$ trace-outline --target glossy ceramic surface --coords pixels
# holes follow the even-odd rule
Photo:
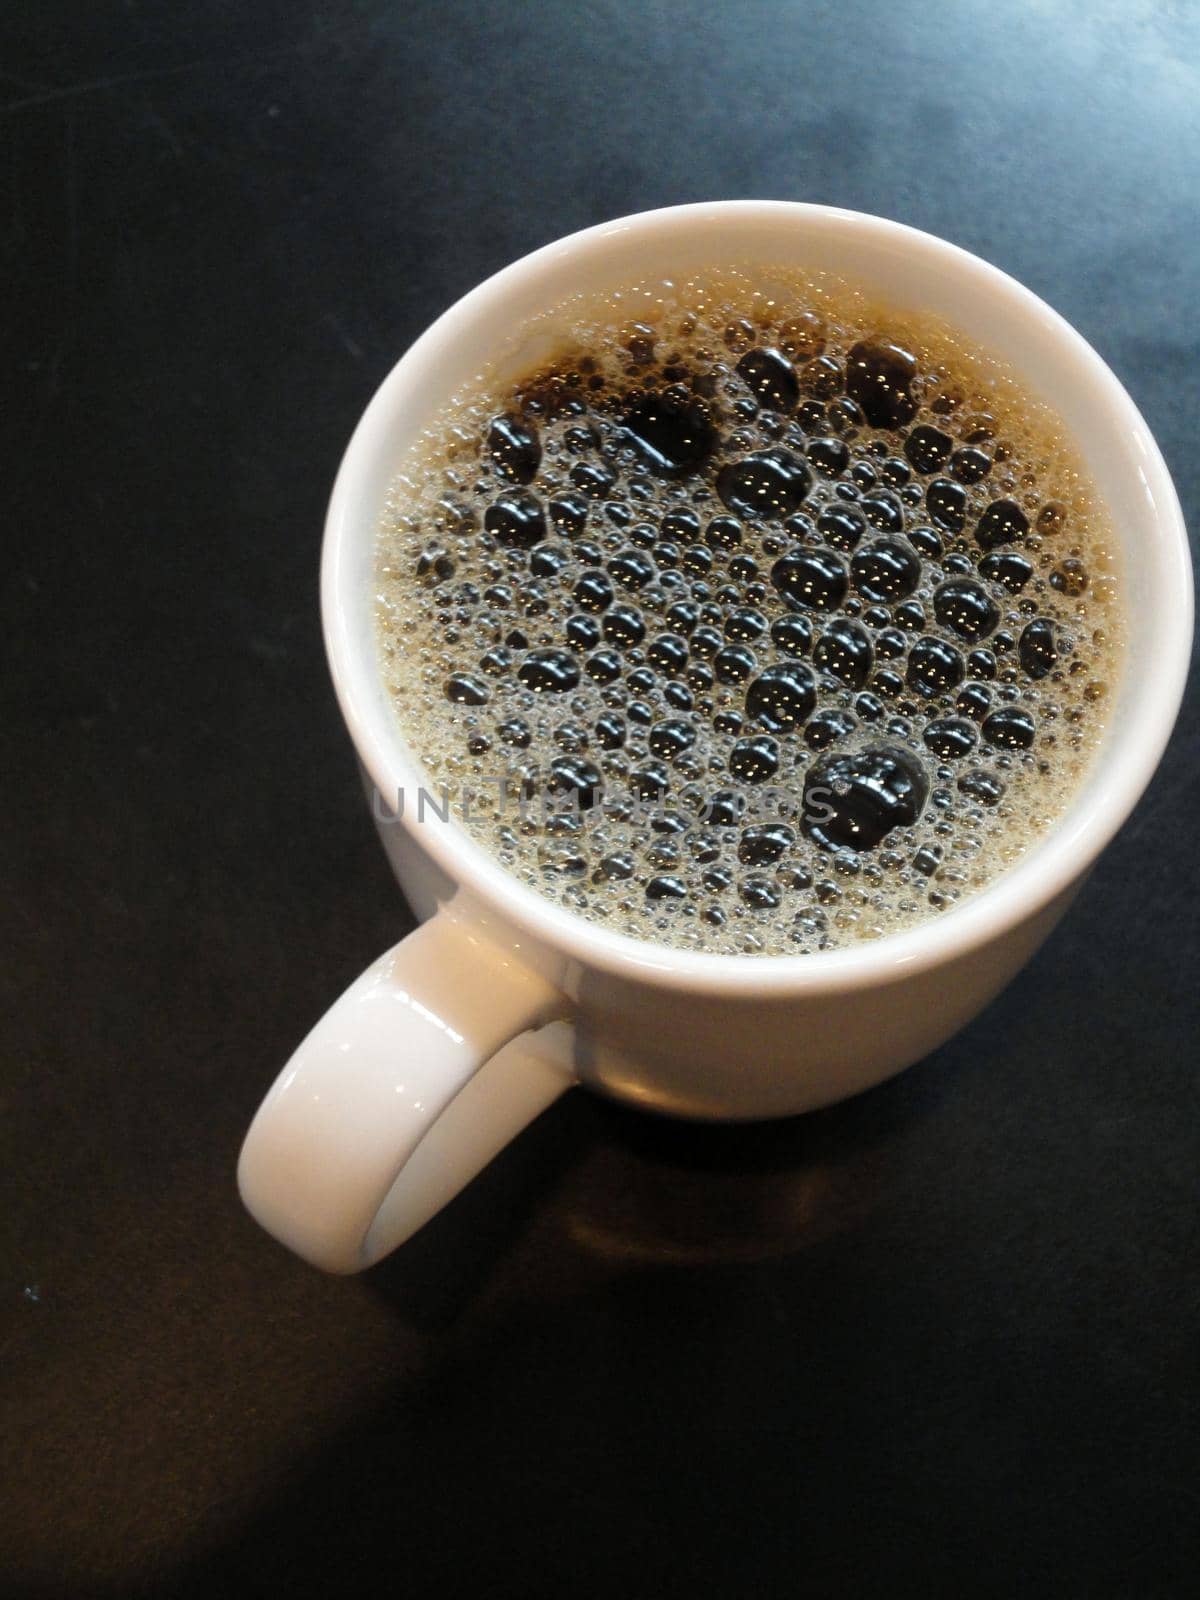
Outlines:
[[[510,330],[567,294],[720,260],[805,265],[864,282],[893,305],[933,310],[1012,363],[1030,387],[1059,412],[1082,447],[1121,534],[1130,644],[1107,741],[1072,807],[1040,845],[988,889],[935,920],[873,945],[793,958],[725,957],[667,950],[611,933],[548,903],[515,881],[459,828],[407,806],[402,820],[379,823],[397,878],[427,925],[369,970],[318,1025],[278,1081],[249,1133],[239,1172],[243,1195],[255,1216],[299,1253],[335,1271],[355,1270],[401,1242],[515,1131],[573,1080],[651,1109],[692,1117],[749,1119],[794,1114],[857,1092],[914,1062],[962,1027],[1011,979],[1053,928],[1091,864],[1128,815],[1155,769],[1179,706],[1191,640],[1191,582],[1185,531],[1165,464],[1131,399],[1093,350],[1052,310],[1006,275],[949,244],[891,222],[831,208],[776,202],[726,202],[653,212],[601,226],[546,247],[482,284],[435,323],[389,375],[364,415],[339,472],[327,523],[321,593],[331,671],[379,818],[422,784],[375,669],[371,614],[374,543],[380,509],[404,448],[429,412],[471,376],[483,351],[520,360]],[[496,1054],[519,1034],[554,1019],[566,1020],[539,1049]],[[492,1061],[477,1117],[465,1117],[467,1086]]]

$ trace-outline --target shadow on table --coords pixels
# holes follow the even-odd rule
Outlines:
[[[856,1269],[843,1241],[871,1216],[894,1138],[937,1106],[946,1076],[935,1063],[842,1106],[785,1122],[728,1128],[660,1120],[580,1094],[561,1101],[407,1246],[360,1281],[426,1337],[429,1359],[306,1459],[229,1541],[140,1592],[145,1597],[345,1592],[349,1586],[389,1578],[403,1595],[522,1596],[712,1593],[729,1554],[729,1523],[793,1482],[797,1439],[842,1425],[838,1411],[868,1406],[853,1425],[869,1425],[870,1365],[853,1352],[870,1314],[870,1268]],[[853,1506],[834,1494],[820,1514],[845,1521]],[[727,1572],[724,1593],[743,1591],[746,1575]],[[671,1547],[688,1538],[697,1548],[683,1559]]]

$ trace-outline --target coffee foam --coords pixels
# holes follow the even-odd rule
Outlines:
[[[602,300],[581,298],[551,309],[434,419],[403,462],[384,511],[377,560],[377,654],[402,729],[436,793],[445,787],[459,822],[523,884],[608,928],[670,947],[786,955],[840,947],[905,929],[974,893],[1024,856],[1071,801],[1101,740],[1118,676],[1122,636],[1114,540],[1106,513],[1056,417],[1003,366],[936,319],[895,313],[844,282],[757,269],[633,284]],[[993,464],[983,481],[965,485],[964,532],[940,531],[941,557],[925,557],[915,594],[925,619],[894,660],[882,659],[880,635],[902,633],[896,604],[875,607],[852,588],[835,613],[806,612],[817,639],[833,617],[850,617],[873,638],[872,704],[802,655],[817,684],[817,711],[845,712],[856,725],[825,752],[811,749],[800,731],[774,734],[779,766],[767,784],[741,784],[730,772],[738,741],[762,732],[746,715],[747,681],[788,657],[771,641],[770,626],[795,612],[769,578],[779,554],[796,549],[829,550],[828,540],[743,516],[738,547],[661,534],[664,516],[693,510],[702,525],[729,514],[714,489],[720,464],[780,444],[801,453],[815,437],[842,437],[851,462],[836,478],[817,473],[801,512],[856,509],[883,489],[902,509],[905,531],[891,535],[867,527],[859,546],[932,525],[922,492],[933,479],[906,468],[902,436],[924,423],[980,449]],[[996,634],[1012,637],[990,681],[970,676],[953,692],[926,700],[907,686],[882,694],[879,673],[904,667],[921,635],[972,649],[935,617],[933,591],[958,575],[979,581],[975,521],[994,500],[1014,500],[1031,523],[1016,549],[1035,569],[1021,594],[984,583],[1001,616]],[[822,380],[812,361],[844,362],[858,342],[893,341],[917,357],[916,415],[899,431],[839,417],[831,401],[820,424],[792,436],[798,415],[758,410],[735,366],[748,349],[782,349],[800,377],[802,407]],[[885,743],[920,760],[930,793],[920,818],[870,850],[822,850],[800,826],[804,781],[826,754],[869,750]],[[509,489],[485,441],[497,414],[526,415],[540,435],[541,468],[524,490],[544,506],[566,495],[587,501],[586,529],[527,548],[503,548],[482,526],[489,507]],[[620,411],[632,389],[694,384],[717,417],[723,446],[703,474],[666,479],[648,471],[619,429]],[[590,614],[574,597],[582,574],[608,572],[617,601],[640,613],[646,637],[621,651],[620,678],[537,693],[516,675],[532,651],[567,650],[580,665],[599,649],[568,645],[567,619]],[[713,663],[663,619],[678,601],[699,606],[725,646],[749,649],[755,664],[744,681],[704,681]],[[1049,620],[1074,642],[1048,675],[1035,681],[1021,668],[1015,641],[1035,616]],[[991,749],[977,737],[985,712],[1013,707],[1032,715],[1037,733],[1030,750]],[[546,792],[552,762],[591,763],[605,800],[586,811]],[[978,742],[965,760],[939,760],[922,740],[929,723],[952,716],[972,723]],[[624,592],[608,564],[630,552],[653,565],[648,586]],[[650,667],[647,652],[667,632],[689,643],[687,667]],[[749,862],[744,827],[776,824],[779,859]],[[739,826],[716,825],[711,797],[731,790],[750,807]],[[446,684],[462,674],[488,694],[484,705],[450,702]],[[614,481],[594,498],[578,488],[579,467],[601,467]],[[694,731],[691,748],[663,757],[668,721]],[[988,782],[958,782],[981,771],[1005,785],[999,804],[986,804]],[[739,645],[737,617],[749,609],[765,628]],[[606,750],[603,717],[624,722],[624,746]],[[667,787],[649,802],[639,793],[654,766]],[[962,712],[958,696],[974,684],[974,705]],[[554,416],[565,396],[583,410]]]

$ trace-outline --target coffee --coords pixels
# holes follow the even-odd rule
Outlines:
[[[632,285],[606,299],[555,307],[519,336],[524,355],[490,370],[431,422],[398,476],[380,531],[378,570],[378,655],[402,729],[436,792],[444,787],[463,826],[524,884],[606,927],[666,945],[722,952],[789,954],[836,948],[904,929],[974,893],[1027,852],[1070,801],[1102,736],[1119,666],[1121,627],[1110,525],[1060,423],[997,361],[942,324],[875,305],[854,286],[757,269]]]

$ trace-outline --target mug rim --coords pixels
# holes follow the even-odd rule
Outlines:
[[[499,270],[443,311],[396,362],[366,407],[341,461],[328,510],[322,556],[321,590],[326,648],[339,705],[362,763],[381,794],[397,794],[421,778],[421,765],[409,749],[390,704],[382,716],[372,629],[362,625],[362,594],[347,592],[358,570],[349,553],[356,540],[377,538],[383,506],[361,507],[357,486],[389,446],[392,418],[415,373],[537,272],[621,234],[645,239],[678,229],[745,222],[831,227],[885,238],[898,247],[969,274],[1032,321],[1099,385],[1136,447],[1145,492],[1161,529],[1158,631],[1147,704],[1119,736],[1123,754],[1100,786],[1087,777],[1064,812],[1022,859],[958,905],[902,931],[832,951],[783,955],[721,954],[677,949],[613,931],[545,898],[516,879],[456,822],[414,833],[409,816],[400,821],[416,844],[454,881],[515,927],[582,965],[655,986],[748,998],[875,987],[944,964],[997,939],[1047,906],[1080,879],[1129,816],[1154,774],[1177,717],[1190,659],[1193,592],[1188,541],[1178,498],[1160,451],[1132,399],[1101,357],[1066,320],[1018,281],[964,249],[918,229],[870,214],[804,202],[727,200],[660,208],[589,227],[547,244]]]

